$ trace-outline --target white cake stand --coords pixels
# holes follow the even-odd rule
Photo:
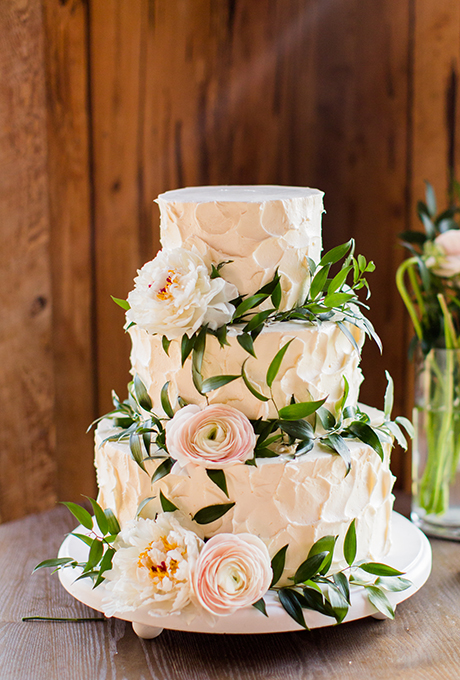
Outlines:
[[[133,612],[115,613],[116,618],[131,621],[135,633],[140,637],[148,639],[158,636],[164,628],[176,630],[203,633],[226,634],[252,634],[282,632],[304,630],[284,610],[273,593],[269,592],[265,597],[268,618],[253,607],[244,608],[230,616],[220,617],[214,625],[204,616],[198,615],[189,623],[183,615],[172,615],[161,617],[152,616],[148,612],[148,607],[142,607]],[[405,591],[386,593],[393,607],[416,593],[427,580],[431,570],[431,547],[425,535],[411,522],[394,511],[392,517],[392,529],[393,545],[384,562],[403,572],[413,585]],[[59,577],[63,586],[73,597],[94,609],[103,612],[105,608],[103,600],[108,595],[103,583],[93,590],[90,578],[74,581],[82,570],[66,568],[59,571]],[[362,588],[351,588],[351,605],[344,622],[350,621],[370,616],[377,618],[384,618],[369,602]],[[86,561],[89,549],[81,540],[69,534],[62,544],[59,553],[59,557],[71,557],[79,561]],[[314,628],[335,625],[335,620],[314,611],[304,610],[306,624],[310,628]],[[85,532],[85,528],[79,527],[81,533]]]

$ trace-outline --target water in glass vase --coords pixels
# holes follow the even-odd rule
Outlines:
[[[417,366],[414,416],[415,436],[413,446],[412,479],[412,520],[429,535],[460,540],[460,473],[459,469],[460,447],[460,352],[456,350],[437,349],[431,351]]]

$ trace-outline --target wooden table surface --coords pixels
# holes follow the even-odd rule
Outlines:
[[[21,617],[29,615],[76,617],[94,616],[94,612],[72,598],[60,585],[57,575],[51,575],[51,570],[42,570],[31,576],[32,568],[43,559],[55,556],[65,533],[74,528],[73,518],[64,507],[0,526],[0,680],[207,680],[236,679],[240,680],[371,679],[431,679],[447,680],[460,678],[460,543],[432,539],[433,571],[426,585],[412,598],[398,606],[395,621],[380,621],[370,618],[329,628],[283,634],[222,636],[165,631],[155,640],[140,640],[133,632],[130,624],[113,618],[102,622],[22,622]]]

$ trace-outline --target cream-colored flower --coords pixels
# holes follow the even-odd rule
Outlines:
[[[105,607],[105,613],[110,617],[116,612],[132,611],[145,605],[149,605],[149,614],[158,616],[181,612],[190,604],[191,592],[191,575],[203,543],[194,532],[184,529],[172,513],[160,513],[155,520],[141,518],[127,523],[118,536],[115,542],[116,551],[113,557],[112,569],[104,574],[110,597]]]
[[[196,564],[193,575],[193,587],[195,596],[201,606],[213,614],[222,616],[232,614],[238,609],[251,605],[264,596],[270,585],[273,576],[269,554],[265,544],[256,536],[249,534],[218,534],[209,540],[205,545]]]
[[[128,294],[129,309],[126,315],[127,321],[134,323],[151,334],[157,333],[166,336],[169,340],[180,337],[186,332],[189,336],[205,323],[214,330],[230,321],[235,309],[229,302],[238,296],[237,288],[220,277],[211,279],[207,268],[202,258],[197,254],[181,248],[170,250],[161,250],[153,260],[148,262],[138,271],[138,275],[135,279],[135,289]]]
[[[460,229],[451,229],[437,236],[434,241],[434,252],[431,252],[426,264],[436,275],[447,278],[451,278],[460,274]]]
[[[243,413],[232,407],[222,404],[212,404],[201,410],[198,405],[188,405],[178,411],[173,419],[166,423],[166,445],[171,456],[183,467],[191,463],[209,468],[221,469],[239,462],[243,462],[252,457],[256,443],[256,436],[249,420]]]

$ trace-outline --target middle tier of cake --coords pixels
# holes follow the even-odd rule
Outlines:
[[[241,375],[243,366],[248,380],[258,392],[271,399],[262,401],[254,396],[241,378],[208,393],[207,398],[210,403],[223,403],[238,409],[251,419],[277,417],[275,405],[279,409],[289,404],[293,396],[298,403],[326,398],[325,406],[334,412],[344,393],[346,379],[349,389],[346,405],[356,405],[362,380],[362,373],[359,367],[360,353],[335,322],[324,322],[318,325],[304,322],[284,322],[267,325],[254,342],[255,357],[249,355],[238,343],[237,337],[242,331],[237,327],[230,328],[228,335],[228,344],[222,347],[214,336],[208,334],[202,365],[202,379],[223,375]],[[145,385],[153,402],[153,411],[159,414],[163,413],[160,394],[164,385],[169,381],[169,395],[172,405],[176,404],[178,396],[187,402],[206,406],[206,397],[199,394],[193,383],[190,357],[182,367],[180,338],[172,341],[166,354],[163,348],[161,336],[150,334],[136,326],[129,329],[132,341],[131,361],[133,374],[137,374]],[[291,340],[270,391],[266,379],[268,367],[279,350]],[[364,333],[354,325],[346,324],[360,350],[364,341]]]

